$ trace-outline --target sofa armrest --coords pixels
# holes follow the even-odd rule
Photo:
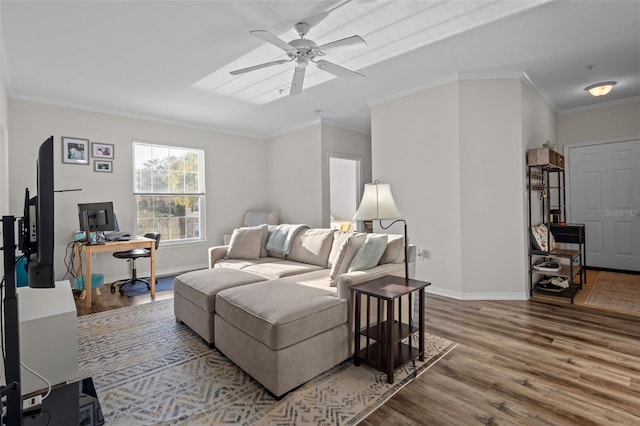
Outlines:
[[[404,276],[404,263],[392,263],[388,264],[378,265],[364,271],[356,271],[343,274],[337,277],[337,297],[351,301],[351,286],[358,284],[377,278],[388,275]]]
[[[218,246],[212,247],[208,249],[209,257],[209,269],[213,268],[216,262],[225,258],[226,254],[227,254],[228,246]]]

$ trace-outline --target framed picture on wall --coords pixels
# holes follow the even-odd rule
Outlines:
[[[112,166],[113,161],[98,160],[94,160],[94,171],[97,172],[103,172],[110,173],[113,171]]]
[[[89,163],[89,140],[85,139],[70,137],[62,137],[62,163],[88,165]]]
[[[96,142],[92,142],[91,147],[92,145],[92,157],[95,158],[114,159],[114,144],[107,144]]]

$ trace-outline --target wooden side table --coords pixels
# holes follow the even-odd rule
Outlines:
[[[417,358],[424,362],[424,302],[425,288],[432,283],[395,276],[385,276],[350,287],[354,293],[355,327],[355,340],[354,363],[357,367],[363,362],[387,374],[387,383],[394,383],[394,371],[406,363]],[[419,304],[418,328],[413,325],[412,298],[414,292],[418,292]],[[402,296],[407,296],[409,304],[408,323],[402,322]],[[366,327],[361,327],[362,296],[366,296]],[[376,300],[377,318],[375,323],[371,324],[371,298]],[[413,334],[417,331],[419,340],[417,350],[412,344]],[[364,348],[360,348],[361,336],[366,337],[366,344]],[[383,321],[383,302],[386,308],[386,317]],[[409,344],[401,342],[409,337]]]

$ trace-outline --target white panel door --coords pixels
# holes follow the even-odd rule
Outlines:
[[[640,140],[601,144],[570,148],[568,154],[569,166],[570,220],[574,223],[584,223],[586,227],[586,250],[588,266],[634,271],[640,271]]]

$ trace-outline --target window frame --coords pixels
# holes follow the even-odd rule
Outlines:
[[[132,170],[133,174],[132,183],[134,231],[138,235],[138,209],[137,196],[195,196],[199,197],[199,216],[200,220],[198,237],[179,239],[165,239],[164,234],[162,237],[162,245],[174,245],[197,244],[206,241],[206,181],[205,177],[206,159],[206,153],[203,148],[188,146],[180,146],[172,144],[165,144],[156,142],[139,140],[132,140]],[[198,152],[198,185],[201,192],[141,192],[136,190],[136,180],[137,176],[136,163],[136,146],[145,146],[184,151],[194,151]]]

